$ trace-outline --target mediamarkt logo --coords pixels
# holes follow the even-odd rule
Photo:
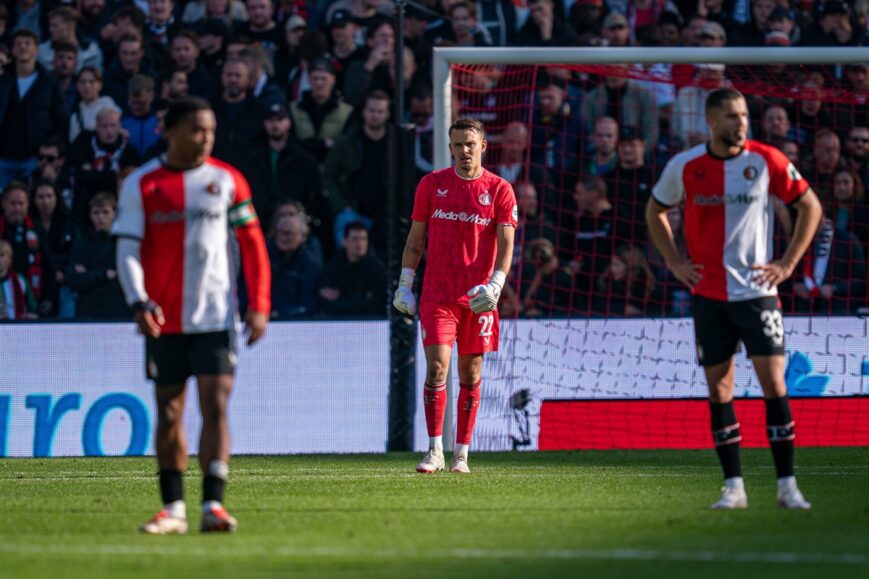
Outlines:
[[[464,212],[459,213],[453,212],[446,212],[441,209],[436,209],[432,215],[432,219],[442,219],[454,221],[459,221],[467,223],[471,223],[476,225],[487,226],[491,223],[491,219],[482,217],[476,213],[472,214],[468,214]]]
[[[747,193],[741,193],[737,194],[731,194],[704,196],[697,195],[692,200],[695,205],[707,206],[727,204],[750,204],[761,200],[759,195],[751,195]]]

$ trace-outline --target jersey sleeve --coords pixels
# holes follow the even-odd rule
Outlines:
[[[770,192],[788,205],[803,195],[809,187],[808,183],[802,176],[797,169],[783,153],[774,147],[770,147],[768,160],[770,176]]]
[[[659,179],[653,188],[652,195],[656,202],[665,207],[674,207],[680,203],[684,195],[684,184],[682,176],[684,165],[677,157],[670,160],[665,167]]]
[[[497,200],[495,210],[496,225],[508,225],[514,227],[518,227],[518,208],[515,193],[512,186],[508,182],[504,182]]]
[[[120,192],[116,215],[112,230],[114,236],[131,238],[142,240],[145,234],[145,219],[140,179],[129,176],[123,182]]]
[[[242,174],[236,170],[231,171],[234,187],[234,194],[230,204],[228,217],[230,226],[234,228],[238,228],[252,224],[258,224],[258,219],[252,203],[251,191],[248,183]]]
[[[419,222],[428,223],[431,212],[431,208],[432,190],[434,186],[433,179],[430,174],[424,177],[419,183],[416,190],[413,210],[412,213],[412,220]]]

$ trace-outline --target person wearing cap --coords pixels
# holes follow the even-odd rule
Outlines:
[[[727,35],[723,26],[717,22],[713,21],[706,21],[699,30],[697,37],[698,46],[713,48],[722,47],[727,44]]]
[[[848,46],[853,45],[859,40],[860,36],[854,29],[850,20],[851,12],[850,5],[844,0],[828,0],[822,3],[815,3],[816,10],[815,25],[808,30],[803,45],[808,46]]]
[[[353,18],[351,10],[340,9],[332,12],[328,22],[328,33],[330,44],[330,53],[334,60],[342,70],[346,69],[352,59],[357,56],[357,52],[360,48],[356,43],[356,36],[357,26]]]
[[[298,141],[322,163],[337,138],[345,131],[354,109],[342,99],[336,90],[336,72],[333,64],[328,59],[315,59],[308,65],[309,90],[303,92],[301,100],[290,103],[290,112],[292,120],[292,129]]]
[[[284,26],[284,41],[278,48],[273,57],[274,69],[274,76],[282,86],[290,89],[290,100],[295,100],[299,97],[298,88],[301,83],[301,79],[304,74],[304,67],[302,63],[301,50],[302,42],[309,30],[307,21],[299,15],[293,15],[286,20]]]
[[[519,31],[514,45],[523,46],[573,46],[577,37],[575,32],[567,21],[564,14],[564,3],[560,0],[529,0],[529,15],[525,23]]]
[[[213,156],[235,165],[248,144],[260,134],[262,129],[261,112],[250,90],[251,84],[251,74],[247,61],[238,57],[229,57],[224,64],[221,73],[221,95],[212,103],[217,124]]]
[[[361,107],[366,93],[373,87],[388,84],[388,67],[395,57],[395,34],[392,22],[386,19],[379,19],[370,23],[366,31],[366,47],[359,52],[359,56],[349,63],[342,80],[342,93],[346,101],[354,107]]]
[[[783,6],[779,6],[774,9],[769,18],[769,26],[770,32],[776,32],[783,33],[788,39],[791,46],[799,44],[802,38],[802,32],[796,21],[796,14],[794,10]]]
[[[292,123],[287,106],[282,102],[274,102],[265,109],[262,122],[263,132],[248,145],[237,166],[246,177],[250,186],[253,204],[262,226],[266,229],[272,221],[273,214],[278,203],[286,198],[300,200],[307,208],[316,207],[316,201],[322,190],[316,159],[291,137]]]
[[[623,14],[616,12],[612,12],[604,18],[601,31],[603,37],[607,46],[613,47],[630,46],[630,31],[627,19]]]
[[[647,151],[654,151],[659,138],[659,110],[654,96],[635,81],[628,78],[629,67],[625,65],[614,65],[609,67],[612,72],[604,78],[603,82],[588,92],[582,104],[582,118],[595,119],[605,116],[612,116],[623,126],[638,127]]]
[[[644,220],[645,207],[656,179],[653,169],[646,164],[646,147],[640,130],[634,126],[626,125],[621,127],[617,146],[618,162],[615,171],[604,178],[611,192],[610,199],[616,208],[619,216],[629,227],[624,236],[637,244],[644,243],[647,238],[646,226]]]
[[[671,127],[672,147],[674,151],[680,151],[708,141],[711,135],[706,119],[705,104],[708,96],[713,91],[729,84],[725,77],[725,64],[696,64],[693,84],[682,88],[678,91],[671,121]]]
[[[584,121],[573,101],[568,98],[567,84],[562,78],[542,71],[537,78],[535,101],[540,102],[539,107],[534,108],[531,126],[531,164],[545,167],[548,179],[556,186],[549,193],[560,195],[553,190],[576,176],[579,161],[582,157],[585,134]],[[556,199],[546,199],[546,206],[552,208],[563,207],[566,200]]]

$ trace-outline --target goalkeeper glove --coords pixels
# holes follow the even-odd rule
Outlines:
[[[467,294],[470,298],[469,305],[472,311],[477,314],[492,311],[496,309],[503,285],[507,276],[503,271],[495,270],[489,281],[486,285],[478,285],[469,290]]]
[[[415,315],[417,308],[416,299],[413,293],[412,289],[415,273],[413,269],[409,268],[403,268],[400,275],[399,284],[394,294],[393,304],[396,309],[405,314],[411,316]]]

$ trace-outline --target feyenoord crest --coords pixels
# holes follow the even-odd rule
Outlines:
[[[479,195],[478,199],[481,205],[486,206],[490,205],[492,201],[488,191],[485,191],[485,192]]]
[[[216,195],[219,194],[220,190],[219,186],[217,182],[210,182],[206,187],[207,194],[208,193],[212,195]]]
[[[743,174],[746,180],[753,181],[758,175],[758,169],[750,164],[744,169]]]

